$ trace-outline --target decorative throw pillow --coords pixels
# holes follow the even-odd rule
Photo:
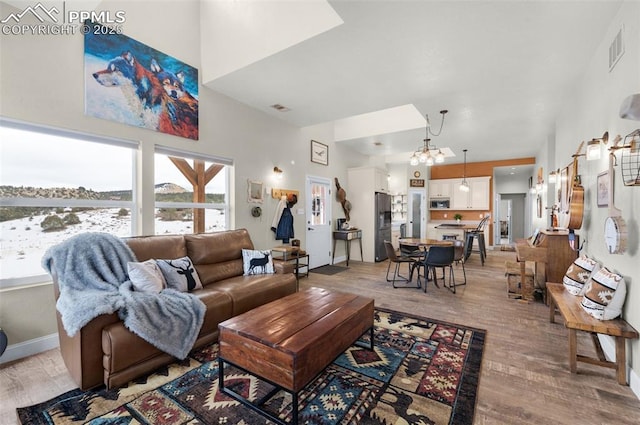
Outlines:
[[[135,290],[141,292],[158,293],[164,289],[167,285],[164,277],[160,269],[155,260],[148,260],[144,262],[128,262],[127,265],[129,278],[131,281]]]
[[[583,298],[581,304],[584,310],[594,317],[600,320],[611,320],[621,315],[626,295],[626,285],[622,276],[612,272],[603,266],[589,279],[585,286]]]
[[[563,284],[566,290],[573,295],[581,295],[585,284],[591,276],[593,272],[597,267],[599,263],[583,254],[573,262],[569,267],[563,279]]]
[[[167,286],[181,292],[186,292],[195,290],[203,287],[196,270],[191,260],[188,256],[186,256],[181,258],[169,260],[164,259],[156,260],[162,272],[167,283]]]
[[[254,250],[242,249],[244,275],[267,274],[271,274],[275,272],[274,269],[270,250]]]

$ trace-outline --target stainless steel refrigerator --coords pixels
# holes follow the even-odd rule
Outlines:
[[[378,262],[388,259],[384,245],[384,241],[391,241],[392,214],[391,207],[391,196],[385,193],[375,192],[375,225],[376,229],[375,238],[375,261]]]

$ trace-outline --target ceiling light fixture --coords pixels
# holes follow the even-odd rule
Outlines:
[[[464,155],[464,164],[463,179],[459,187],[460,190],[464,192],[469,192],[470,188],[468,183],[466,180],[466,157],[467,149],[463,149]]]
[[[428,115],[425,115],[426,119],[425,132],[427,136],[423,140],[423,144],[422,148],[414,152],[413,153],[410,158],[410,165],[416,166],[422,163],[427,166],[431,166],[435,163],[443,163],[445,158],[445,157],[441,150],[436,147],[429,144],[430,140],[429,135],[435,136],[439,136],[443,128],[445,115],[449,110],[441,110],[440,113],[442,116],[441,124],[437,133],[431,131],[431,124]],[[431,153],[437,151],[436,153]]]

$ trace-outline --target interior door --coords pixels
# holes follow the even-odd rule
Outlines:
[[[408,193],[408,203],[409,201],[408,215],[409,225],[407,229],[407,237],[422,238],[426,238],[426,195],[424,190],[420,189],[411,189]]]
[[[325,178],[312,176],[307,176],[306,181],[306,217],[307,221],[306,232],[306,245],[305,249],[309,255],[309,268],[311,269],[325,265],[330,264],[331,252],[332,231],[331,226],[331,181]]]

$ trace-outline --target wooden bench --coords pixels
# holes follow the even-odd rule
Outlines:
[[[563,318],[569,333],[569,363],[571,373],[577,373],[577,362],[579,361],[616,370],[618,384],[627,385],[626,374],[626,339],[636,339],[640,336],[635,329],[621,318],[610,320],[598,320],[584,311],[580,304],[581,297],[570,294],[561,283],[546,283],[550,310],[550,322],[555,324],[555,314],[556,308]],[[577,354],[577,330],[591,333],[598,357],[594,358]],[[597,334],[609,335],[615,337],[615,362],[607,361],[598,338]]]
[[[534,285],[534,280],[535,278],[533,269],[530,267],[525,267],[525,281],[522,283],[522,271],[521,266],[525,263],[523,262],[505,261],[505,275],[507,279],[507,294],[509,298],[516,298],[533,299]]]

